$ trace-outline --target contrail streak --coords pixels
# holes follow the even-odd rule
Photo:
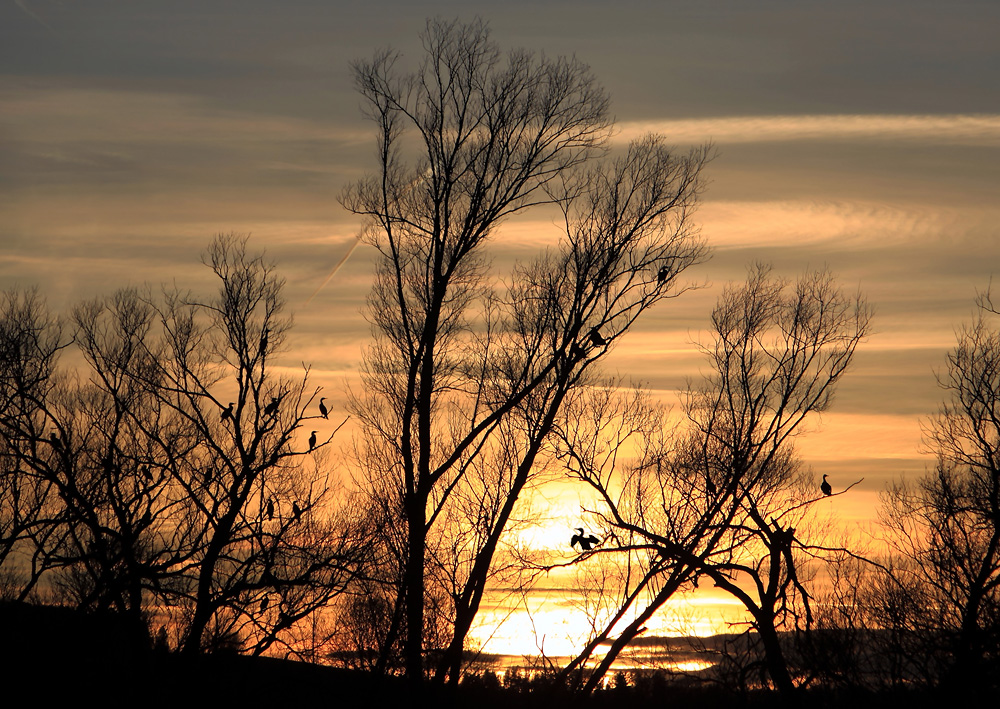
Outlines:
[[[52,32],[52,28],[39,16],[30,9],[23,0],[15,0],[15,4],[26,14],[38,22]]]
[[[362,233],[358,232],[355,239],[346,252],[335,265],[327,277],[306,301],[304,306],[308,306],[315,297],[329,282],[348,259],[355,249],[361,243]]]

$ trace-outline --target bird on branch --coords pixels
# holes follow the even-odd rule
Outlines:
[[[264,416],[268,417],[272,417],[277,414],[280,402],[277,397],[271,397],[271,401],[265,408],[263,412]]]
[[[827,475],[824,473],[822,482],[820,486],[822,493],[826,496],[830,496],[832,493],[832,488],[829,482],[826,481]]]
[[[318,406],[320,413],[324,419],[328,418],[328,410],[324,403],[325,397],[321,397],[320,401]]]
[[[576,528],[577,534],[573,535],[571,539],[571,547],[575,549],[575,548],[578,543],[583,551],[590,551],[595,544],[599,543],[599,539],[593,535],[584,536],[585,532],[584,528]]]
[[[222,411],[220,417],[220,421],[224,421],[232,418],[234,403],[229,401],[228,407]]]
[[[607,341],[602,335],[596,327],[591,330],[589,334],[589,338],[592,344],[596,347],[601,347],[607,345]]]
[[[315,448],[317,441],[317,431],[312,431],[310,437],[308,441],[309,447],[309,451],[311,451]]]

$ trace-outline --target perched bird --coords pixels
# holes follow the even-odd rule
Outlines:
[[[324,419],[328,418],[328,410],[324,403],[325,397],[321,397],[318,407],[320,412]]]
[[[292,509],[292,517],[293,521],[297,521],[301,517],[302,511],[297,502],[293,502]]]
[[[264,596],[260,603],[260,612],[266,611],[269,605],[269,598],[266,596]]]
[[[62,442],[60,437],[57,431],[52,431],[50,435],[50,442],[53,447],[58,450],[62,448]]]
[[[710,477],[706,476],[706,489],[709,495],[713,496],[717,495],[717,487],[713,481]]]
[[[316,435],[317,431],[312,431],[310,437],[308,441],[309,445],[309,450],[311,451],[315,448],[317,440]]]
[[[233,413],[234,403],[229,401],[228,407],[222,411],[220,418],[221,422],[231,418]]]
[[[823,476],[823,480],[820,487],[822,492],[825,496],[830,496],[832,493],[832,487],[826,479],[828,475],[824,474]]]
[[[599,540],[596,536],[592,535],[584,536],[585,529],[581,528],[576,528],[578,533],[571,538],[571,547],[575,548],[578,543],[583,551],[588,551],[592,549],[593,545],[597,544]]]
[[[589,334],[589,338],[592,344],[597,347],[605,346],[607,344],[607,340],[603,337],[596,327],[591,330]]]
[[[262,331],[259,346],[259,352],[262,356],[265,354],[268,344],[268,340],[269,330],[266,326]]]
[[[270,403],[265,407],[264,411],[264,415],[270,417],[276,415],[279,407],[279,399],[276,397],[271,397]]]
[[[153,475],[148,466],[143,465],[140,469],[140,471],[144,476],[148,480],[153,480]]]
[[[273,499],[268,499],[266,508],[266,512],[268,519],[273,519],[274,515],[274,503]]]
[[[662,284],[668,278],[670,271],[669,266],[663,265],[659,270],[657,276],[657,281]]]
[[[570,349],[570,357],[573,359],[578,359],[584,357],[586,353],[585,351],[578,343],[574,342]]]

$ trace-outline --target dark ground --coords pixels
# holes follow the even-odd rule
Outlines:
[[[778,707],[783,705],[771,692],[743,698],[716,687],[679,685],[654,676],[643,679],[630,686],[609,689],[584,698],[562,689],[526,680],[506,689],[481,680],[468,683],[455,693],[417,695],[399,678],[380,678],[358,672],[276,659],[223,654],[190,657],[149,650],[129,641],[129,632],[112,616],[82,615],[68,609],[0,603],[0,706],[188,707],[362,707],[366,709],[427,706],[484,709],[507,707],[549,709],[564,707],[580,709],[667,707]],[[903,707],[918,709],[954,704],[958,698],[911,692],[878,695],[861,692],[809,690],[800,697],[799,705],[811,709],[838,707],[855,709]]]

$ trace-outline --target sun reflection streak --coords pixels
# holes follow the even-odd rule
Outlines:
[[[518,658],[543,657],[555,661],[576,656],[593,634],[593,627],[583,608],[585,591],[569,588],[547,588],[526,592],[517,601],[511,589],[496,589],[486,594],[477,625],[470,634],[471,643],[483,652],[506,656],[508,664]],[[669,649],[654,642],[658,638],[707,637],[744,628],[748,619],[744,608],[734,599],[726,597],[713,590],[703,590],[671,599],[647,624],[643,645],[631,648],[615,662],[615,669],[667,668],[679,671],[700,671],[713,663],[686,658],[671,662]]]

